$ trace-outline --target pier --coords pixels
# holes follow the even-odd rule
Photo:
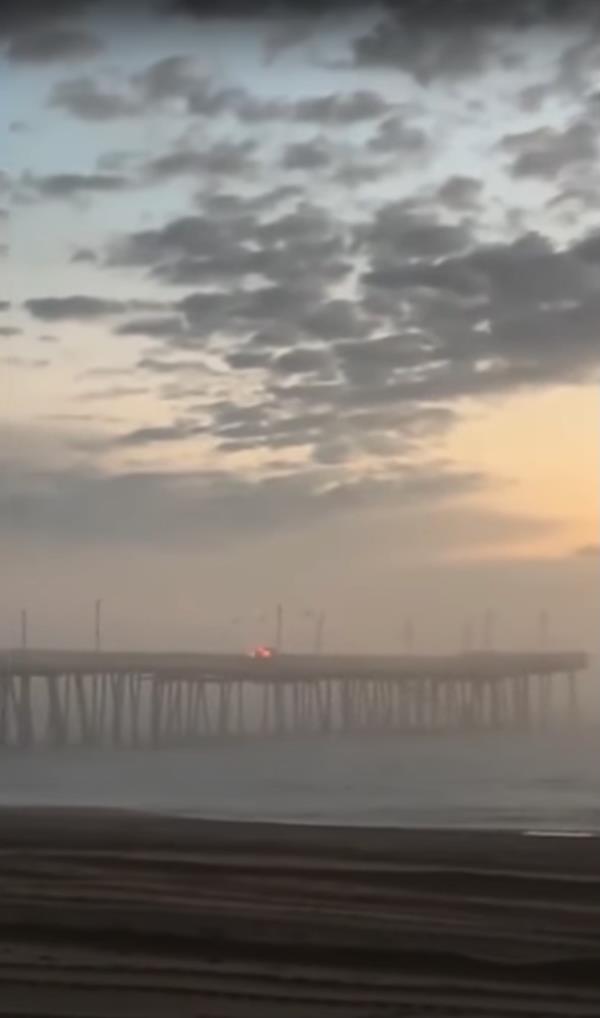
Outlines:
[[[412,656],[276,655],[269,660],[229,654],[164,654],[35,650],[0,651],[0,747],[25,750],[40,747],[145,747],[190,746],[207,739],[286,737],[326,734],[371,732],[430,733],[447,731],[520,730],[546,729],[580,722],[578,679],[589,663],[585,652],[523,653],[469,653],[447,656]]]

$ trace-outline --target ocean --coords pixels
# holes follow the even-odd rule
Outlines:
[[[191,749],[100,751],[78,749],[29,753],[3,750],[0,765],[0,805],[118,807],[225,819],[400,827],[467,827],[600,832],[600,729],[592,727],[580,732],[517,734],[483,732],[476,734],[317,736],[309,738],[210,742]]]

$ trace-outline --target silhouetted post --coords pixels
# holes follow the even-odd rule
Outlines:
[[[546,651],[548,649],[549,623],[548,612],[545,609],[540,611],[539,620],[539,646],[542,651]]]
[[[94,640],[95,652],[100,652],[102,644],[101,635],[101,619],[102,601],[98,598],[95,603],[94,626]]]
[[[281,603],[278,602],[276,612],[276,622],[275,645],[276,652],[281,652],[283,644],[283,607]]]
[[[21,612],[21,650],[26,651],[28,647],[28,616],[27,612],[24,608]]]

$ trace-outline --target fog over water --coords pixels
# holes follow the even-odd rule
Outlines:
[[[190,750],[100,752],[71,750],[60,753],[8,754],[3,756],[0,781],[0,804],[106,806],[184,813],[206,817],[390,826],[476,826],[600,830],[600,734],[597,728],[586,733],[517,735],[494,734],[415,736],[389,735],[210,743]]]

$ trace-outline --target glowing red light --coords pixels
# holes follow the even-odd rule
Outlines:
[[[259,645],[252,651],[251,656],[258,659],[267,659],[273,657],[273,652],[272,648],[263,645]]]

